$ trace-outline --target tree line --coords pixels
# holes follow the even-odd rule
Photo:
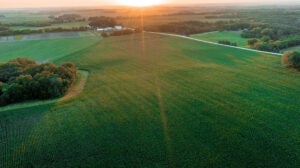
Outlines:
[[[59,27],[57,28],[49,28],[34,30],[31,29],[15,30],[8,28],[4,28],[0,26],[0,36],[18,35],[23,34],[21,35],[28,34],[32,34],[45,33],[60,32],[64,32],[81,31],[86,31],[87,29],[87,27],[81,26],[80,27],[64,28]]]
[[[52,20],[48,21],[40,21],[32,22],[12,23],[0,23],[0,36],[16,35],[23,34],[34,34],[48,32],[58,32],[77,31],[86,31],[88,27],[83,26],[68,28],[57,27],[55,28],[44,28],[43,30],[43,27],[52,26],[53,24],[64,23],[86,21],[86,19],[77,14],[64,14],[59,16],[54,16],[52,15],[48,17]],[[12,26],[21,26],[28,27],[28,29],[19,30],[15,30],[10,27],[14,27]],[[41,27],[41,29],[35,30],[29,28],[32,27]]]
[[[250,38],[248,41],[248,45],[252,47],[251,48],[259,50],[275,52],[279,52],[283,49],[291,47],[298,45],[300,45],[300,32],[299,34],[300,29],[296,27],[289,25],[275,24],[271,24],[255,23],[251,25],[249,29],[244,30],[241,35],[241,37],[246,38]]]
[[[61,23],[76,22],[86,21],[86,19],[81,17],[81,15],[75,14],[65,14],[58,16],[54,16],[52,15],[48,17],[48,18],[52,19],[51,23]]]
[[[109,27],[113,27],[117,25],[117,21],[113,18],[111,17],[101,16],[99,17],[91,17],[87,20],[89,21],[89,25],[93,28],[98,28],[102,27],[100,28]]]
[[[85,26],[76,27],[68,28],[63,28],[59,27],[55,28],[47,28],[35,30],[32,29],[14,30],[9,27],[13,26],[17,26],[36,27],[41,27],[50,26],[54,23],[64,23],[69,22],[82,21],[83,18],[82,19],[80,15],[72,14],[67,14],[56,17],[54,16],[49,16],[55,21],[43,22],[35,22],[19,23],[1,24],[0,22],[0,36],[16,35],[21,34],[31,34],[55,32],[59,32],[78,31],[86,31],[89,29]],[[105,27],[113,27],[117,25],[118,25],[116,19],[111,17],[99,16],[101,17],[92,17],[88,18],[89,24],[92,28]],[[116,35],[121,34],[128,34],[129,31],[122,32],[121,30],[121,32],[117,32]]]
[[[56,16],[52,15],[47,18],[52,19],[48,21],[31,21],[27,22],[9,23],[1,24],[2,26],[9,27],[16,26],[33,27],[45,27],[50,26],[54,24],[62,23],[79,22],[86,21],[86,19],[81,17],[80,15],[76,14],[62,14],[64,15]]]
[[[63,96],[69,87],[75,82],[77,69],[73,63],[64,63],[58,67],[52,63],[37,64],[35,61],[25,58],[17,58],[5,63],[0,65],[0,106],[4,106],[13,103],[20,102],[28,100],[41,100],[55,98]]]
[[[165,24],[158,25],[148,26],[144,28],[146,31],[151,31],[162,32],[179,34],[184,35],[188,35],[201,33],[213,31],[235,30],[242,30],[247,28],[250,27],[250,24],[246,22],[234,21],[222,21],[212,22],[192,21],[184,21],[180,22],[172,22]]]

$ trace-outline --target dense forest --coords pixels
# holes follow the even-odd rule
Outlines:
[[[294,27],[294,26],[275,24],[271,24],[255,23],[257,24],[252,24],[250,28],[246,30],[243,31],[241,35],[244,38],[252,38],[248,40],[248,45],[255,49],[266,51],[279,52],[283,49],[291,47],[298,45],[300,45],[300,41],[299,28]]]
[[[69,87],[72,85],[76,78],[76,74],[77,70],[73,63],[65,63],[59,66],[57,66],[51,63],[38,64],[34,61],[26,58],[17,58],[5,63],[0,65],[0,106],[8,105],[8,104],[30,100],[41,100],[55,98],[63,96]]]

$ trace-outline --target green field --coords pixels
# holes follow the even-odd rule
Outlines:
[[[280,57],[262,54],[171,37],[145,34],[139,35],[105,38],[90,48],[70,54],[55,61],[57,63],[68,61],[74,62],[79,68],[88,70],[90,74],[84,90],[75,98],[66,101],[16,110],[0,111],[0,167],[155,167],[297,167],[300,162],[300,136],[299,113],[300,74],[281,67],[280,62]],[[13,57],[14,50],[7,50],[6,61],[9,55]],[[45,53],[53,51],[50,47],[43,49]],[[24,46],[20,52],[29,50]],[[32,52],[33,57],[40,52]]]
[[[18,23],[31,22],[48,21],[50,20],[46,14],[34,14],[27,12],[20,11],[20,13],[12,12],[6,12],[2,11],[0,14],[6,15],[5,16],[4,18],[0,18],[0,22],[3,23]]]
[[[205,40],[213,42],[217,42],[221,40],[228,40],[233,43],[237,43],[237,46],[243,47],[247,47],[247,40],[246,38],[242,38],[240,35],[241,32],[239,31],[224,31],[220,32],[213,32],[198,34],[190,36],[198,39]]]
[[[72,22],[68,23],[66,23],[54,24],[50,25],[52,26],[39,27],[35,27],[19,26],[13,26],[12,29],[15,30],[22,30],[26,29],[35,30],[43,29],[52,28],[62,28],[69,29],[75,27],[84,27],[88,25],[88,22]]]
[[[282,52],[294,50],[295,51],[299,51],[300,53],[300,45],[298,46],[296,46],[285,49],[280,52]]]
[[[86,36],[86,33],[83,32],[78,34],[82,37],[68,38],[62,38],[54,39],[40,40],[24,41],[4,42],[0,42],[0,62],[5,62],[15,57],[27,57],[35,60],[39,62],[52,61],[64,56],[84,49],[98,42],[99,42],[100,38],[95,36],[93,37]]]

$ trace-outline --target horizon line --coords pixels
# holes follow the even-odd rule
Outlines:
[[[65,6],[37,6],[31,7],[27,6],[23,7],[0,7],[0,9],[4,10],[9,9],[7,10],[12,10],[31,9],[58,9],[77,8],[97,8],[95,9],[104,8],[118,8],[122,7],[135,8],[142,8],[161,7],[171,7],[190,6],[194,6],[194,8],[196,4],[197,7],[202,6],[217,6],[221,5],[230,6],[250,6],[248,5],[255,6],[275,6],[279,5],[292,6],[300,6],[300,1],[299,1],[292,4],[289,2],[246,2],[248,3],[242,2],[237,2],[235,3],[231,2],[225,3],[227,2],[217,3],[219,2],[199,3],[193,3],[185,4],[181,3],[173,4],[169,3],[144,7],[138,7],[122,5],[116,5],[118,4],[113,5],[109,4],[103,5],[85,5]]]

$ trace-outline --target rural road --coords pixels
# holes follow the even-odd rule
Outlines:
[[[159,35],[170,36],[174,37],[183,38],[195,41],[203,42],[204,43],[215,45],[227,47],[234,48],[247,51],[251,51],[259,53],[275,55],[280,56],[282,56],[282,54],[280,53],[269,52],[256,50],[247,48],[240,47],[227,45],[217,43],[203,40],[198,39],[194,38],[181,35],[165,33],[155,32],[145,32],[148,33],[155,34]]]

